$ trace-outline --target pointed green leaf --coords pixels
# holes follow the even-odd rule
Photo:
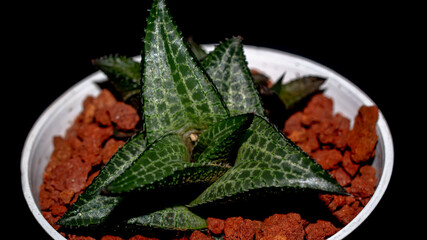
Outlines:
[[[87,202],[83,205],[76,211],[67,212],[57,223],[59,225],[69,227],[78,227],[87,226],[91,225],[98,224],[105,222],[108,217],[115,207],[122,201],[122,197],[117,197],[97,195],[97,196]]]
[[[163,0],[155,0],[149,16],[142,54],[144,60],[142,89],[143,93],[143,111],[148,143],[151,143],[165,134],[171,132],[178,132],[182,134],[193,129],[203,130],[213,123],[228,117],[228,111],[215,87],[189,53],[188,49],[182,38],[181,34],[173,23]]]
[[[246,59],[244,55],[243,46],[240,38],[232,38],[218,46],[203,60],[202,64],[221,94],[230,112],[231,116],[252,112],[254,112],[260,115],[264,115],[264,110],[254,82],[247,66]]]
[[[283,85],[282,85],[279,96],[285,105],[287,109],[293,108],[293,106],[304,98],[314,93],[319,90],[320,86],[325,82],[326,78],[315,76],[305,76],[293,80]]]
[[[200,163],[191,163],[189,152],[181,138],[174,134],[170,134],[160,139],[151,145],[135,162],[130,168],[114,180],[106,189],[108,191],[112,193],[118,193],[136,191],[144,191],[153,189],[164,188],[180,185],[199,184],[209,184],[215,181],[227,171],[229,167],[216,164]]]
[[[202,47],[194,41],[192,37],[188,37],[187,40],[187,42],[189,46],[191,51],[198,60],[200,61],[202,60],[208,55]]]
[[[92,63],[98,67],[102,72],[106,74],[109,80],[117,91],[125,101],[134,95],[140,95],[141,68],[141,64],[133,60],[133,59],[121,56],[115,56],[112,55],[93,60]]]
[[[312,159],[298,147],[279,132],[267,121],[263,117],[255,116],[253,123],[248,132],[247,140],[244,142],[239,150],[235,166],[231,169],[218,180],[206,189],[199,197],[189,204],[189,206],[195,206],[234,196],[254,190],[274,188],[278,190],[289,189],[309,189],[343,194],[347,193],[337,182]]]
[[[282,83],[285,76],[285,73],[283,73],[271,88],[271,90],[277,94],[280,94],[280,92],[282,88]]]
[[[255,114],[252,113],[240,115],[223,120],[211,126],[203,132],[199,137],[197,144],[193,150],[193,157],[195,162],[200,162],[219,163],[230,164],[230,157],[234,157],[231,153],[236,150],[237,144],[239,144],[240,139],[252,122],[254,115]]]
[[[187,208],[183,206],[176,206],[174,207],[168,208],[146,215],[130,219],[127,223],[145,227],[151,227],[163,229],[186,230],[192,230],[203,229],[207,227],[206,220],[197,215],[192,212]]]
[[[64,225],[74,224],[78,223],[82,225],[98,224],[104,220],[108,209],[112,210],[112,208],[106,208],[102,210],[103,214],[96,215],[92,214],[90,218],[81,215],[82,212],[92,212],[97,210],[90,210],[91,207],[98,207],[99,201],[104,202],[118,202],[117,198],[111,197],[100,198],[99,195],[102,189],[105,187],[128,168],[138,157],[145,149],[144,133],[138,133],[133,137],[121,148],[116,152],[102,169],[99,174],[87,188],[79,197],[77,201],[73,204],[69,210],[65,213],[57,224]],[[108,204],[109,207],[114,205]],[[80,220],[77,219],[81,216]]]
[[[110,184],[106,189],[108,191],[113,193],[128,192],[133,190],[153,183],[162,179],[167,176],[171,175],[175,171],[183,167],[187,162],[189,165],[190,157],[187,147],[183,143],[181,138],[174,134],[170,134],[161,138],[149,146],[145,152],[141,154],[134,164],[112,182]]]

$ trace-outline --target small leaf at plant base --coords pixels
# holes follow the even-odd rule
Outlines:
[[[124,101],[125,101],[134,95],[140,95],[141,88],[140,84],[141,78],[141,64],[133,60],[133,59],[121,56],[112,56],[107,56],[93,60],[92,63],[100,69],[104,73],[105,73],[117,92],[120,94]]]
[[[236,37],[228,40],[216,47],[202,62],[203,67],[204,67],[221,94],[230,112],[231,116],[253,112],[264,116],[264,109],[260,98],[248,67],[244,53],[241,38]]]
[[[103,214],[107,214],[108,208],[103,209],[103,213],[96,215],[92,214],[90,217],[84,216],[79,221],[79,213],[84,212],[92,213],[97,211],[89,209],[92,207],[99,207],[96,203],[100,200],[109,202],[118,200],[115,198],[111,199],[105,198],[99,198],[100,191],[127,169],[138,157],[145,149],[144,133],[138,133],[133,137],[122,147],[115,153],[103,168],[98,175],[93,181],[79,197],[78,199],[68,210],[62,217],[58,223],[60,225],[65,225],[79,223],[84,226],[101,223],[106,218]],[[108,206],[113,206],[109,204]]]
[[[150,214],[138,217],[133,218],[127,221],[127,223],[138,226],[158,228],[163,229],[186,230],[192,230],[203,229],[207,227],[206,220],[197,215],[192,212],[187,208],[183,206],[176,206],[174,207],[166,208],[162,210],[154,212]]]
[[[207,129],[199,136],[197,144],[193,150],[193,158],[195,162],[221,163],[226,164],[231,164],[231,160],[235,161],[230,158],[234,157],[233,152],[238,149],[238,145],[242,136],[253,121],[254,113],[250,113],[248,114],[238,115],[221,121],[211,126]]]
[[[189,204],[191,207],[225,199],[232,198],[237,195],[245,193],[250,194],[250,191],[254,190],[274,188],[280,191],[284,189],[302,189],[329,192],[341,194],[346,194],[345,190],[324,170],[320,166],[298,147],[279,132],[267,121],[263,117],[256,116],[248,133],[247,139],[240,147],[234,167],[225,174],[217,181],[210,186],[196,199]]]
[[[189,52],[180,33],[171,18],[163,0],[155,0],[151,9],[148,21],[142,54],[144,63],[143,72],[142,94],[144,121],[148,143],[152,143],[161,136],[171,132],[178,132],[182,135],[191,130],[204,130],[211,124],[229,117],[229,113],[216,88],[198,65]]]
[[[285,105],[287,109],[291,109],[293,106],[304,98],[318,91],[320,87],[327,79],[322,77],[316,76],[305,76],[293,80],[283,85],[282,86],[279,96]]]
[[[187,148],[180,137],[174,134],[170,134],[165,136],[149,146],[147,150],[139,157],[131,167],[113,181],[105,190],[115,194],[119,193],[135,191],[143,191],[168,188],[180,185],[203,184],[207,186],[212,183],[225,173],[230,167],[217,164],[199,163],[191,163],[189,152]]]
[[[195,42],[192,36],[191,36],[187,38],[187,42],[191,51],[199,61],[201,61],[208,55],[203,49],[200,45]]]
[[[282,83],[284,79],[285,75],[285,73],[283,73],[271,88],[272,91],[279,95],[281,91],[282,87]]]

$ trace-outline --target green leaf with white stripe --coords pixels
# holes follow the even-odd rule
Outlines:
[[[275,189],[279,191],[290,189],[301,189],[321,191],[342,194],[346,194],[345,190],[325,171],[320,166],[298,147],[279,132],[266,120],[259,116],[255,116],[254,120],[251,127],[247,132],[247,139],[239,149],[236,161],[235,166],[226,173],[220,179],[210,186],[197,198],[188,205],[191,207],[225,199],[232,198],[240,194],[249,194],[250,191],[264,189]]]
[[[99,68],[102,72],[106,74],[109,80],[112,84],[118,93],[120,94],[124,101],[135,95],[140,95],[141,68],[141,63],[135,61],[131,58],[129,58],[122,56],[110,55],[93,60],[92,63]]]
[[[145,227],[149,227],[162,229],[175,230],[192,230],[203,229],[207,227],[206,220],[197,215],[192,212],[187,208],[183,206],[176,206],[174,207],[166,208],[162,210],[154,212],[153,213],[131,219],[127,221],[127,225],[133,225]]]
[[[221,121],[212,125],[199,136],[197,144],[193,150],[193,158],[195,162],[221,163],[231,165],[234,163],[235,154],[233,154],[238,149],[241,138],[251,124],[254,117],[254,113],[249,113],[235,116]]]
[[[237,36],[226,41],[215,48],[214,51],[210,52],[202,62],[203,67],[204,67],[221,94],[230,112],[231,116],[253,112],[263,116],[264,114],[264,110],[262,103],[246,61],[243,48],[242,40]]]
[[[142,191],[186,185],[197,184],[203,184],[207,186],[212,183],[225,173],[230,167],[217,164],[203,163],[194,163],[190,162],[190,153],[180,137],[175,134],[169,134],[160,139],[148,147],[148,148],[135,162],[131,167],[113,181],[105,190],[116,194],[125,192]]]
[[[148,143],[152,143],[161,136],[171,132],[177,132],[182,135],[189,131],[206,129],[211,124],[228,117],[229,113],[215,87],[190,54],[188,49],[180,33],[171,18],[163,0],[155,0],[149,15],[144,41],[143,60],[143,70],[142,95],[144,120]]]
[[[77,209],[75,209],[79,211],[69,211],[56,223],[62,226],[65,226],[69,228],[86,226],[99,224],[103,223],[107,220],[111,213],[119,204],[123,199],[122,197],[118,196],[110,196],[96,195],[95,197],[86,202]]]

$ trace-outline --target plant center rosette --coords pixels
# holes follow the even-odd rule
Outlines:
[[[255,201],[267,204],[270,197],[285,199],[291,196],[306,197],[313,193],[326,197],[332,195],[346,197],[350,194],[320,165],[278,129],[285,120],[273,118],[278,109],[289,112],[298,101],[317,91],[325,79],[313,76],[304,77],[283,86],[280,79],[272,88],[267,87],[262,76],[250,72],[243,51],[242,39],[238,37],[227,39],[207,55],[193,43],[185,41],[170,16],[164,0],[155,0],[148,17],[140,63],[124,57],[110,56],[94,60],[94,64],[105,73],[122,99],[134,106],[140,115],[142,126],[106,163],[91,183],[56,223],[64,232],[108,232],[112,233],[162,231],[189,231],[207,229],[206,215],[207,209],[227,209],[227,205],[235,206],[243,202]],[[272,99],[279,100],[276,107],[265,103]],[[302,123],[300,131],[307,131],[308,127]]]

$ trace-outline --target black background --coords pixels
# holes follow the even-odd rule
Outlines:
[[[232,36],[242,35],[245,44],[274,48],[309,58],[329,67],[349,79],[370,96],[383,113],[390,127],[395,147],[395,159],[392,179],[384,196],[374,211],[347,239],[388,239],[399,234],[417,234],[416,222],[423,221],[410,217],[421,215],[421,189],[416,186],[420,178],[414,172],[423,160],[412,136],[423,134],[417,125],[423,122],[421,116],[425,99],[415,90],[423,88],[424,79],[421,74],[414,74],[419,68],[416,63],[424,64],[422,49],[417,45],[421,41],[419,32],[423,29],[417,6],[394,4],[374,6],[370,4],[354,3],[328,5],[306,2],[291,3],[280,1],[176,1],[168,0],[168,4],[174,19],[185,36],[193,36],[198,43],[217,43]],[[70,87],[96,70],[91,64],[92,59],[114,53],[129,56],[139,55],[142,45],[141,40],[151,1],[141,1],[137,3],[90,3],[64,2],[52,4],[26,3],[2,9],[13,13],[1,21],[5,32],[2,36],[6,61],[5,74],[2,83],[3,112],[1,116],[7,140],[3,151],[8,153],[4,161],[11,164],[13,177],[5,179],[3,185],[13,186],[2,194],[13,202],[3,204],[4,211],[9,207],[15,211],[8,213],[11,232],[20,234],[18,239],[50,239],[30,213],[22,194],[18,170],[21,152],[25,139],[33,124],[46,107]],[[18,224],[18,229],[11,227]]]

